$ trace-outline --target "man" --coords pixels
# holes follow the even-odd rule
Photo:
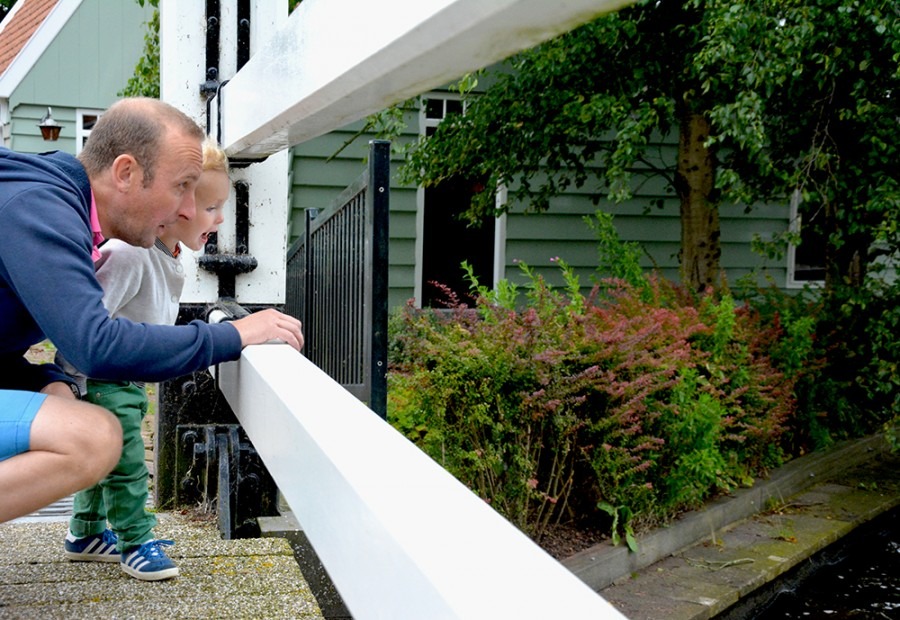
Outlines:
[[[197,320],[186,326],[156,326],[109,318],[102,301],[103,290],[95,278],[92,257],[96,239],[116,238],[144,248],[154,244],[158,227],[195,216],[194,189],[201,172],[203,131],[185,115],[170,105],[151,99],[137,98],[118,101],[100,118],[79,158],[57,152],[34,157],[0,148],[0,227],[4,238],[0,245],[0,522],[24,515],[101,480],[117,463],[121,449],[121,426],[107,410],[74,399],[70,379],[55,365],[31,366],[23,356],[31,345],[49,338],[69,361],[88,376],[111,380],[159,381],[239,358],[242,347],[278,338],[299,350],[304,346],[300,322],[274,310],[266,310],[230,323],[208,324]]]

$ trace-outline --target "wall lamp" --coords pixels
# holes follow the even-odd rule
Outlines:
[[[42,117],[41,121],[38,125],[41,131],[42,137],[44,141],[57,141],[62,127],[52,116],[52,110],[48,106],[46,114]]]

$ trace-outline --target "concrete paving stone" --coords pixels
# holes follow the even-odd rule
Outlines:
[[[317,606],[291,600],[279,600],[269,596],[245,596],[236,594],[226,599],[212,599],[208,597],[185,599],[145,601],[136,610],[134,602],[127,601],[104,601],[70,604],[45,604],[7,609],[0,606],[0,616],[6,620],[94,620],[101,618],[112,620],[142,620],[148,618],[162,618],[174,620],[195,620],[199,619],[236,620],[258,619],[275,620],[298,620],[323,618]]]
[[[290,545],[278,538],[224,540],[218,537],[214,526],[210,524],[204,525],[177,524],[164,520],[155,530],[156,537],[174,540],[176,544],[166,549],[168,555],[174,559],[193,557],[260,555],[293,555]],[[0,524],[0,545],[4,550],[4,563],[48,563],[59,561],[62,557],[64,539],[67,529],[67,523],[63,522],[35,523]]]
[[[159,582],[143,582],[125,575],[116,563],[71,562],[63,557],[63,539],[67,526],[65,522],[0,524],[0,618],[242,618],[323,618],[322,614],[287,541],[279,538],[222,540],[213,523],[178,514],[162,513],[155,533],[162,538],[173,537],[177,542],[170,555],[180,567],[179,577]]]
[[[38,582],[50,584],[58,581],[81,582],[102,579],[116,578],[124,574],[116,563],[98,563],[76,562],[64,564],[61,561],[57,563],[24,563],[13,565],[3,564],[0,568],[0,601],[3,600],[3,592],[6,587]]]
[[[269,558],[228,556],[223,558],[191,559],[179,563],[180,573],[178,577],[149,585],[129,577],[115,564],[80,563],[83,567],[62,563],[42,566],[30,574],[30,580],[0,587],[0,603],[34,604],[41,601],[70,602],[107,598],[114,599],[129,596],[138,598],[155,597],[161,592],[176,590],[179,594],[206,593],[214,596],[219,590],[226,594],[236,591],[249,595],[262,594],[293,594],[309,597],[311,593],[293,559],[288,557]],[[75,568],[82,568],[77,579],[71,578]]]
[[[682,579],[688,582],[699,577],[703,581],[731,589],[738,598],[743,596],[771,580],[783,571],[784,559],[771,556],[758,556],[748,553],[713,556],[709,558],[693,559],[684,558],[685,563],[682,568],[670,571],[665,577],[680,584]]]
[[[643,574],[627,586],[613,585],[605,589],[602,593],[603,597],[629,619],[636,618],[649,618],[671,620],[706,620],[711,617],[708,606],[683,596],[684,592],[678,585],[664,578],[656,578],[651,574]]]

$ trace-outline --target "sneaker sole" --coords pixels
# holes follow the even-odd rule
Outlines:
[[[155,581],[168,579],[177,576],[179,573],[179,568],[177,567],[150,572],[141,572],[131,568],[125,564],[120,563],[120,566],[123,572],[139,580],[146,581]]]
[[[120,562],[120,554],[112,555],[104,555],[88,553],[81,553],[69,551],[64,552],[65,557],[71,561],[82,561],[105,562],[109,563],[116,562]]]

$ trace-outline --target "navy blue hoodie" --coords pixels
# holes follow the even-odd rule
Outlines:
[[[96,379],[157,381],[169,379],[240,357],[240,337],[233,325],[195,321],[185,326],[163,326],[134,323],[124,319],[110,319],[102,301],[102,290],[94,274],[90,220],[90,186],[84,168],[74,156],[59,152],[34,156],[0,148],[0,373],[6,372],[4,366],[21,363],[21,356],[32,345],[48,338],[77,369]]]

